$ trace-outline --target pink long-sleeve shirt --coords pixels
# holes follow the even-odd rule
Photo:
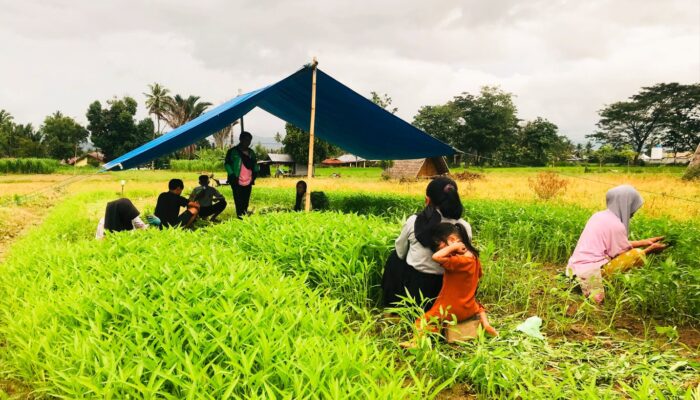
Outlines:
[[[614,257],[632,248],[628,238],[626,228],[620,219],[610,210],[605,210],[596,213],[589,219],[579,239],[576,247],[566,267],[577,276],[585,278],[594,273]]]

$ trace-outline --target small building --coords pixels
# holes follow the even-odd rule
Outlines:
[[[395,160],[393,166],[386,171],[390,178],[399,179],[403,178],[405,179],[428,178],[448,174],[449,170],[447,163],[444,157],[432,157],[434,158],[429,158],[406,160]]]
[[[287,172],[287,176],[306,176],[308,169],[307,165],[295,162],[290,154],[283,154],[269,153],[267,159],[258,161],[260,168],[260,176],[263,177],[275,175],[274,171],[276,171],[277,167],[285,167],[289,169]]]
[[[652,155],[649,159],[644,161],[650,164],[654,164],[669,165],[677,164],[682,165],[689,164],[693,156],[693,152],[686,151],[684,152],[679,152],[667,151],[659,147],[654,147],[656,148],[652,148]],[[642,155],[638,158],[642,159]],[[661,151],[656,150],[660,149]]]
[[[84,167],[90,165],[97,167],[104,164],[104,156],[101,152],[93,151],[86,154],[77,158],[73,157],[65,161],[66,164],[71,165],[78,167]]]
[[[351,154],[344,154],[334,158],[329,158],[322,161],[322,165],[333,166],[353,166],[359,167],[361,164],[364,168],[367,162],[372,162],[371,160],[367,160],[361,157]]]

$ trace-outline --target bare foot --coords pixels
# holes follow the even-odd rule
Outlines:
[[[403,348],[406,349],[413,349],[417,348],[417,344],[415,339],[411,339],[413,340],[401,342],[399,345]]]

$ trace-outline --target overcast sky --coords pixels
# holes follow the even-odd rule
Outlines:
[[[149,83],[159,82],[175,93],[196,95],[217,104],[236,96],[239,88],[246,92],[282,79],[317,56],[322,70],[367,97],[372,90],[390,95],[402,118],[410,121],[421,106],[443,103],[464,91],[477,92],[483,85],[497,85],[514,95],[521,119],[544,117],[557,124],[562,133],[579,142],[596,128],[597,111],[605,104],[621,100],[656,82],[700,82],[700,0],[605,0],[375,1],[190,1],[30,1],[0,0],[0,108],[9,111],[18,123],[40,124],[45,116],[58,110],[85,123],[85,113],[90,102],[128,94],[138,100],[141,116],[145,116],[143,93]],[[277,131],[284,132],[283,122],[258,109],[246,117],[246,129],[260,136],[273,136]]]

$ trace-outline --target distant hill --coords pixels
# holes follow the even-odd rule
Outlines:
[[[266,148],[276,150],[283,148],[283,144],[275,141],[274,137],[256,136],[254,136],[252,142],[252,146],[254,146],[259,143]]]

